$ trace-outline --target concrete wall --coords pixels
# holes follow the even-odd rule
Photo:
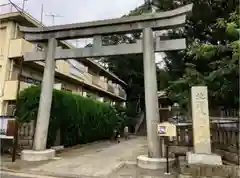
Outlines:
[[[1,23],[0,26],[0,33],[1,39],[0,48],[1,52],[0,67],[1,68],[0,75],[0,115],[3,115],[6,109],[6,103],[3,99],[5,83],[5,81],[8,77],[9,75],[9,71],[11,68],[11,62],[8,58],[8,56],[10,45],[10,39],[11,39],[17,36],[16,35],[15,31],[16,31],[14,22],[8,22],[4,23]]]

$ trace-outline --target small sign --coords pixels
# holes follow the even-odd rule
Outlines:
[[[166,127],[164,126],[159,126],[158,133],[159,134],[166,134]]]
[[[7,133],[7,126],[8,120],[6,119],[0,119],[0,135],[6,135]]]
[[[15,119],[11,118],[0,118],[0,138],[7,139],[13,139],[14,137],[14,133],[16,125],[16,123]]]
[[[176,125],[172,124],[168,122],[164,122],[159,124],[158,125],[157,134],[160,136],[165,136],[172,137],[177,135],[176,132]]]

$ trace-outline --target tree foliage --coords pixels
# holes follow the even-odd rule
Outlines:
[[[200,18],[204,20],[205,26],[198,24],[200,29],[203,29],[201,33],[196,33],[198,30],[194,33],[194,38],[190,38],[189,42],[189,46],[186,50],[174,55],[170,54],[167,54],[168,60],[173,61],[180,60],[182,65],[179,71],[171,71],[173,65],[169,67],[169,72],[174,73],[179,75],[179,77],[173,78],[168,89],[170,95],[172,99],[180,103],[182,107],[186,108],[189,100],[189,88],[194,85],[204,85],[208,86],[208,89],[210,108],[215,109],[220,107],[231,108],[237,108],[239,104],[239,99],[238,95],[239,83],[238,63],[239,57],[239,16],[237,12],[237,1],[234,7],[233,1],[228,1],[227,7],[225,2],[221,1],[214,4],[205,4],[207,10],[209,8],[209,19],[204,15]],[[192,33],[188,34],[189,28],[186,31],[189,37]]]
[[[218,1],[214,0],[155,0],[155,4],[158,4],[158,11],[164,11],[173,9],[187,4],[194,3],[192,14],[188,19],[184,28],[179,28],[167,31],[166,35],[170,38],[186,38],[188,47],[187,50],[166,52],[166,57],[164,58],[165,68],[158,72],[158,85],[160,89],[166,89],[170,97],[173,101],[177,102],[185,109],[189,100],[189,92],[192,85],[207,85],[209,90],[209,99],[211,108],[216,108],[220,106],[227,108],[237,108],[239,103],[238,92],[238,69],[239,47],[239,24],[238,13],[239,1],[235,0],[222,0]],[[136,96],[140,94],[142,101],[142,105],[144,105],[144,91],[142,58],[141,54],[133,57],[128,56],[116,57],[112,57],[106,60],[112,70],[119,76],[129,84],[127,92],[129,104],[132,100],[136,101]],[[145,4],[128,13],[128,15],[138,15],[150,12],[149,6]],[[119,40],[117,35],[113,38],[115,42],[127,42],[123,40],[127,35],[122,35]],[[140,38],[140,34],[132,34],[130,40],[132,43],[136,38]]]

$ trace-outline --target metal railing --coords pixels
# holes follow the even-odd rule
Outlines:
[[[8,4],[4,4],[0,5],[0,14],[5,14],[15,12],[22,12],[22,9],[15,4],[7,3]]]
[[[42,22],[41,22],[35,18],[28,12],[25,10],[24,10],[21,8],[15,3],[6,3],[8,4],[4,4],[0,5],[0,15],[11,13],[15,12],[19,12],[32,19],[38,23],[42,26],[44,26]]]

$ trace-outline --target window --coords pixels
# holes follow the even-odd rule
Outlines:
[[[4,28],[0,28],[0,40],[1,38],[0,43],[0,56],[3,56],[4,55],[4,51],[6,36],[6,27],[2,27]]]
[[[42,81],[34,79],[34,78],[23,76],[21,74],[20,79],[20,81],[22,81],[26,83],[37,85],[39,85],[43,82]]]
[[[7,105],[7,109],[6,114],[8,116],[13,116],[15,114],[16,106],[16,101],[8,101]]]
[[[3,56],[3,47],[0,46],[0,56]],[[1,59],[1,58],[0,57],[0,59]]]
[[[44,48],[39,44],[35,44],[34,47],[35,45],[35,51],[43,51]]]
[[[62,90],[65,91],[72,92],[72,90],[68,88],[67,88],[65,84],[62,84]]]
[[[15,64],[14,63],[12,70],[13,71],[9,71],[8,80],[18,80],[18,76],[20,71],[20,66],[19,66]]]
[[[84,66],[85,65],[80,62],[72,59],[69,60],[70,68],[74,68],[80,72],[83,73],[83,72],[87,72],[87,68],[88,67]]]
[[[76,67],[70,66],[69,73],[74,76],[79,77],[81,76],[82,72],[75,68]]]
[[[96,101],[97,98],[95,94],[91,93],[87,93],[87,97],[93,99],[95,99]]]

